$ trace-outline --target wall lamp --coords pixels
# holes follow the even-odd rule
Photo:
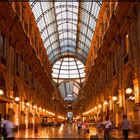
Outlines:
[[[4,93],[2,89],[0,89],[0,95],[3,95]]]
[[[106,101],[104,101],[104,105],[107,105],[109,103]]]
[[[127,88],[126,90],[126,94],[131,94],[133,91],[133,89],[131,88]]]
[[[114,101],[118,100],[117,99],[117,96],[113,96],[112,99]]]
[[[103,106],[99,104],[98,107],[101,108]]]
[[[15,101],[18,102],[20,101],[20,98],[19,97],[15,97]]]
[[[28,102],[27,101],[26,106],[30,106],[30,103]]]

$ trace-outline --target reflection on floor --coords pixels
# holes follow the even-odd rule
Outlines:
[[[76,124],[67,124],[63,125],[63,124],[60,126],[51,126],[43,127],[39,128],[39,129],[38,133],[33,133],[35,132],[31,129],[24,130],[20,130],[20,131],[16,133],[16,138],[88,138],[90,137],[88,133],[84,134],[83,130],[79,135],[77,129]]]
[[[90,126],[89,129],[90,129],[90,133],[84,133],[84,132],[82,129],[79,135],[78,133],[77,126],[76,124],[63,124],[60,126],[54,126],[40,127],[38,133],[35,133],[32,129],[22,130],[18,131],[16,134],[16,138],[73,138],[71,139],[77,138],[90,139],[90,136],[92,136],[96,134],[97,132],[95,127],[94,126]],[[122,133],[121,131],[116,130],[112,130],[111,133],[111,138],[123,138]],[[130,138],[135,138],[140,139],[140,134],[136,134],[138,135],[131,133],[133,132],[130,132],[129,137]],[[100,131],[98,134],[98,138],[103,138],[103,131]]]

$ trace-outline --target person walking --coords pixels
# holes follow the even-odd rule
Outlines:
[[[88,121],[84,120],[82,127],[84,131],[84,134],[89,133],[89,126]]]
[[[128,120],[126,115],[121,116],[123,117],[122,123],[122,127],[123,135],[125,140],[128,140],[128,136],[129,132],[130,121]]]
[[[78,130],[78,134],[80,134],[82,125],[82,122],[79,120],[77,124]]]
[[[10,117],[11,116],[7,115],[7,119],[3,121],[1,125],[2,125],[2,133],[4,140],[14,140],[15,139],[14,136],[14,132],[15,126],[11,120],[10,121]]]
[[[107,116],[106,115],[105,120],[102,124],[104,129],[104,138],[105,140],[109,140],[110,138],[110,132],[112,124],[110,120],[109,121],[109,116]]]

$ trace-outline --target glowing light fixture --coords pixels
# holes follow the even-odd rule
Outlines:
[[[126,94],[131,94],[133,92],[132,88],[127,88],[126,90]]]
[[[21,100],[20,99],[19,97],[15,97],[15,101],[17,102]]]
[[[99,103],[98,107],[101,108],[102,107]]]
[[[94,109],[96,110],[97,108],[95,105]]]
[[[42,109],[40,106],[39,108],[40,112]]]
[[[115,97],[114,95],[112,99],[114,100],[112,101],[114,101],[118,100],[117,99],[116,95]]]
[[[26,106],[30,106],[30,103],[28,102],[27,101]]]
[[[3,90],[0,89],[0,95],[3,95]]]
[[[106,105],[109,103],[106,101],[103,103]]]
[[[35,109],[38,107],[35,105],[32,107]]]

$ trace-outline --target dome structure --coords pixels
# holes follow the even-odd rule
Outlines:
[[[64,81],[64,80],[69,81],[69,80],[73,80],[79,83],[80,83],[84,82],[85,76],[84,68],[84,64],[77,59],[76,58],[66,57],[68,58],[63,58],[57,61],[53,66],[53,70],[52,77],[55,82],[59,84],[60,83]]]

